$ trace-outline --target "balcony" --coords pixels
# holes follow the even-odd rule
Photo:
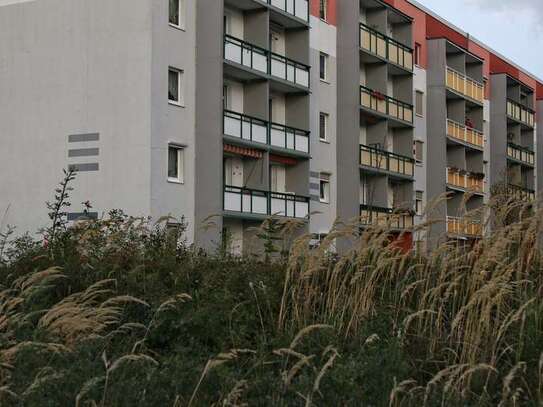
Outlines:
[[[483,84],[476,81],[460,73],[449,67],[447,67],[446,78],[446,86],[450,89],[459,94],[480,104],[483,104],[484,100],[484,88]]]
[[[472,174],[461,171],[451,168],[446,168],[446,184],[450,187],[461,190],[480,194],[484,194],[484,185],[483,178],[475,176]]]
[[[360,207],[361,223],[368,226],[377,226],[400,230],[407,230],[413,228],[414,224],[414,216],[406,211],[397,212],[393,209],[374,206],[362,205]]]
[[[477,130],[465,126],[452,120],[447,119],[447,136],[473,147],[480,149],[484,149],[484,137],[483,133]]]
[[[309,22],[309,0],[267,0],[267,3],[270,5],[305,22]]]
[[[413,51],[412,49],[385,35],[361,23],[360,26],[360,48],[379,58],[396,65],[410,72],[413,72]]]
[[[360,86],[360,103],[362,107],[389,117],[390,118],[413,125],[413,107],[412,105],[398,100],[363,86]]]
[[[535,166],[535,153],[531,150],[525,147],[520,146],[513,143],[508,143],[507,150],[507,158],[517,161],[521,163],[532,167]]]
[[[301,88],[309,88],[310,67],[306,65],[267,50],[242,40],[229,35],[225,35],[224,40],[224,59],[242,66],[258,75],[263,75],[278,79]],[[253,78],[244,76],[239,79],[251,79]]]
[[[376,148],[363,145],[360,146],[360,165],[366,167],[394,175],[398,175],[402,178],[412,178],[414,175],[415,160],[412,158],[400,155]]]
[[[447,233],[452,235],[469,237],[478,238],[482,237],[483,233],[483,226],[480,222],[468,220],[457,217],[447,216]]]
[[[531,128],[535,127],[534,126],[535,120],[535,112],[532,110],[508,98],[507,103],[507,115],[511,118]]]
[[[232,186],[224,186],[224,211],[239,214],[263,218],[270,216],[277,216],[300,219],[305,219],[309,217],[309,198],[297,195],[258,190]]]
[[[289,150],[300,153],[309,154],[309,138],[310,132],[275,123],[271,123],[254,117],[228,110],[224,110],[224,135],[230,137],[236,138],[248,142],[254,142],[267,145],[281,149]]]
[[[536,199],[535,191],[531,189],[522,186],[511,184],[507,184],[507,195],[520,201],[532,202]]]

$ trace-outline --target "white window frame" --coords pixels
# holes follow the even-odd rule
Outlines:
[[[329,143],[329,121],[330,117],[328,113],[323,112],[319,112],[319,140],[320,142]],[[321,130],[321,118],[324,117],[324,138],[322,137]]]
[[[328,0],[319,0],[319,16],[322,21],[327,22],[328,16]],[[321,15],[321,11],[322,13],[324,15]]]
[[[413,155],[415,159],[416,164],[418,165],[422,165],[424,162],[424,142],[421,140],[414,140],[413,143]],[[417,145],[420,145],[421,151],[421,157],[420,161],[417,157]]]
[[[185,29],[185,0],[174,0],[177,1],[178,7],[178,24],[174,24],[176,23],[170,21],[170,17],[169,2],[168,5],[168,21],[170,26],[174,28],[179,29],[184,31]]]
[[[184,184],[185,180],[185,175],[184,171],[185,167],[184,165],[185,157],[185,147],[178,145],[169,143],[167,151],[167,180],[171,183]],[[177,177],[169,177],[170,155],[170,149],[176,150],[177,154]]]
[[[415,211],[417,216],[421,216],[423,215],[424,207],[424,191],[415,191]],[[419,192],[420,194],[420,200],[419,197]],[[419,208],[419,204],[420,202],[420,206]]]
[[[329,55],[323,52],[320,52],[319,59],[319,77],[322,82],[328,83],[329,81]],[[321,58],[324,58],[324,79],[321,75]]]
[[[168,103],[172,105],[183,107],[185,106],[184,101],[184,70],[169,66],[168,71]],[[170,99],[169,92],[170,88],[169,77],[171,72],[177,73],[177,79],[178,77],[177,84],[177,101]]]
[[[420,117],[424,117],[424,101],[425,97],[424,92],[420,90],[416,90],[415,93],[415,104],[416,104],[415,108],[415,112],[416,116]],[[420,94],[420,104],[418,98]]]
[[[322,203],[328,204],[330,203],[331,193],[331,185],[330,178],[331,178],[330,174],[325,173],[321,173],[319,179],[319,201]],[[324,190],[323,189],[323,185],[325,185],[326,186]]]

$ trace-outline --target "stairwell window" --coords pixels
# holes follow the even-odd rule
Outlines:
[[[319,199],[321,203],[329,203],[330,201],[330,176],[329,174],[321,173],[320,176],[320,194]]]
[[[417,164],[422,164],[423,162],[423,150],[424,144],[423,142],[419,140],[415,140],[414,143],[414,152],[415,160]]]
[[[319,13],[320,20],[327,21],[327,15],[328,1],[326,0],[320,0]]]
[[[329,56],[326,54],[321,52],[320,55],[320,79],[323,81],[328,81],[328,62]]]
[[[184,29],[185,24],[184,17],[184,0],[169,0],[169,24],[176,28]]]
[[[423,117],[424,113],[424,93],[420,91],[417,90],[416,93],[416,103],[415,101],[416,107],[415,105],[416,111],[416,115],[420,117]]]
[[[422,191],[416,191],[415,202],[415,211],[418,216],[422,216],[423,214],[423,196],[424,192]]]
[[[321,112],[320,114],[319,125],[319,140],[323,142],[328,142],[329,115],[325,113]]]
[[[184,148],[178,146],[170,145],[168,147],[168,181],[178,183],[184,183]]]
[[[184,71],[169,67],[168,76],[168,97],[169,103],[180,106],[184,106],[183,89],[183,81]]]

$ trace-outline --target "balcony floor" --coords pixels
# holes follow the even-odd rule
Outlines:
[[[402,76],[413,75],[414,73],[408,69],[400,65],[394,63],[385,58],[381,57],[380,56],[369,51],[364,48],[360,47],[359,49],[360,53],[360,61],[365,64],[389,64],[389,73],[393,76]]]
[[[414,176],[401,174],[386,170],[368,166],[364,165],[359,165],[360,171],[362,173],[368,174],[376,176],[387,176],[391,179],[399,181],[408,182],[414,182]]]
[[[484,148],[464,141],[447,135],[447,145],[453,146],[457,146],[460,145],[477,152],[483,153],[484,152]]]
[[[377,121],[388,120],[391,128],[414,128],[413,123],[407,122],[386,114],[377,111],[366,107],[362,105],[359,105],[360,111],[360,124],[373,124],[372,121]]]

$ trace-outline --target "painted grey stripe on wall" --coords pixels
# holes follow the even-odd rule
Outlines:
[[[79,134],[69,135],[68,137],[68,141],[71,142],[84,142],[95,141],[99,141],[99,133],[91,133],[87,134]]]
[[[89,219],[91,219],[95,220],[99,217],[97,212],[93,212],[85,213],[81,212],[79,213],[68,213],[67,216],[67,220],[70,221]]]
[[[94,156],[98,156],[99,154],[99,148],[86,148],[84,149],[72,149],[68,151],[68,157],[79,157]]]
[[[83,164],[73,164],[69,165],[69,169],[78,172],[80,172],[99,171],[99,164],[97,163],[87,163]]]

